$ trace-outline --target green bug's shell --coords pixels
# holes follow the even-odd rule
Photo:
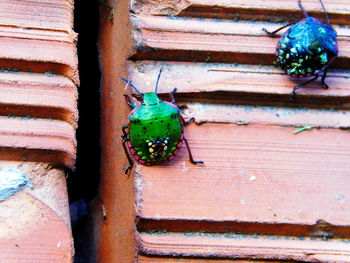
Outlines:
[[[180,110],[175,104],[158,100],[156,103],[150,104],[143,104],[135,108],[129,115],[130,126],[129,131],[129,141],[128,146],[131,153],[140,164],[149,165],[170,161],[178,152],[183,140],[183,127],[179,118]]]

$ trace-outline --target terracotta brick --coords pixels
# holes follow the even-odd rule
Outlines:
[[[0,176],[6,176],[13,181],[4,181],[4,177],[0,178],[1,185],[0,198],[1,199],[0,206],[1,213],[0,218],[0,262],[13,263],[22,262],[55,262],[60,263],[67,262],[72,262],[72,240],[70,228],[67,193],[64,172],[63,170],[54,168],[47,164],[40,163],[18,162],[8,162],[0,161]],[[26,178],[26,186],[24,186],[24,181],[16,175],[9,175],[15,173]],[[9,191],[11,195],[4,194],[7,187],[11,187]],[[14,184],[17,180],[18,184]]]
[[[348,132],[334,129],[325,129],[306,131],[297,135],[292,133],[295,128],[256,125],[240,126],[225,124],[204,124],[198,127],[193,125],[185,130],[195,158],[206,161],[203,167],[191,165],[188,161],[187,152],[183,149],[178,159],[166,166],[148,167],[140,166],[136,167],[137,207],[139,222],[139,229],[146,232],[140,236],[140,248],[142,253],[166,255],[188,255],[222,257],[247,257],[304,260],[310,260],[305,254],[315,254],[313,261],[317,262],[317,257],[327,258],[329,248],[329,258],[350,256],[346,241],[329,241],[313,240],[321,219],[329,224],[330,236],[347,237],[349,215],[346,208],[346,192],[349,187],[347,177],[348,163],[347,144]],[[255,237],[248,237],[257,233],[293,236],[289,242],[282,237],[261,237],[259,244]],[[209,234],[206,238],[206,233],[222,232],[245,233],[249,236],[222,234]],[[310,241],[300,244],[301,237],[310,236]],[[181,232],[178,234],[157,234],[157,232]],[[162,241],[173,240],[171,245]],[[264,243],[267,249],[259,250]],[[200,248],[195,245],[197,241],[201,243]],[[224,239],[227,245],[219,243]],[[244,222],[254,222],[254,224],[244,224]],[[276,244],[283,244],[283,248]]]
[[[2,37],[0,40],[0,58],[1,56],[0,64],[1,68],[10,69],[20,69],[21,71],[44,72],[52,72],[66,76],[74,81],[78,84],[77,63],[74,50],[75,45],[71,43],[56,42],[32,39],[21,39]],[[16,46],[16,48],[12,47]]]
[[[74,1],[70,0],[51,0],[47,1],[35,0],[29,1],[4,1],[0,3],[0,19],[2,22],[2,26],[15,26],[19,28],[32,29],[41,29],[53,31],[62,31],[69,34],[73,32],[72,28],[73,26],[73,5]]]
[[[177,18],[162,18],[154,19],[146,17],[136,17],[133,20],[136,30],[134,35],[135,43],[135,51],[131,58],[138,59],[171,60],[189,61],[194,62],[198,61],[255,64],[271,65],[273,60],[277,39],[269,37],[261,30],[268,25],[263,23],[255,23],[223,21],[199,20],[192,18],[193,22],[189,23],[189,19]],[[350,49],[350,42],[348,38],[344,37],[340,37],[338,41],[340,53],[338,58],[332,66],[342,68],[347,67]],[[281,24],[269,24],[267,28],[279,28]],[[349,30],[343,29],[345,36],[349,35]],[[220,29],[214,30],[215,26]],[[240,29],[246,27],[245,30]]]
[[[303,81],[290,80],[281,70],[268,66],[262,66],[209,63],[169,62],[168,61],[155,63],[151,61],[143,61],[136,63],[129,63],[128,68],[130,73],[129,77],[138,88],[143,92],[154,91],[156,78],[161,66],[164,66],[164,72],[160,84],[159,93],[168,93],[177,87],[177,92],[175,96],[179,102],[191,102],[195,101],[202,102],[210,102],[228,104],[268,105],[294,107],[298,105],[306,107],[319,108],[341,108],[345,109],[349,108],[349,97],[350,95],[349,82],[350,71],[330,71],[327,81],[331,88],[327,89],[323,89],[319,81],[312,83],[305,88],[298,90],[298,99],[294,104],[289,101],[291,92],[294,86]],[[205,79],[197,77],[205,75]]]
[[[73,2],[70,0],[65,1],[51,1],[47,2],[39,1],[23,2],[9,1],[0,3],[0,19],[1,23],[0,30],[0,67],[6,69],[15,69],[23,71],[40,72],[51,72],[63,75],[69,77],[78,85],[79,79],[77,69],[77,60],[75,48],[76,35],[72,29],[72,18]],[[9,10],[16,10],[16,12],[9,12]]]
[[[204,108],[202,103],[186,103],[186,108],[184,111],[184,115],[188,119],[195,117],[195,122],[201,124],[209,122],[216,123],[234,123],[240,125],[259,124],[274,125],[278,125],[296,127],[310,126],[314,128],[339,128],[346,129],[350,127],[349,111],[343,110],[329,110],[323,109],[323,110],[304,108],[293,108],[260,106],[234,105],[221,105],[206,103]]]
[[[266,1],[262,0],[256,1],[251,0],[247,1],[236,0],[232,1],[228,0],[223,0],[217,1],[214,6],[212,1],[206,0],[190,0],[191,5],[196,6],[204,6],[209,7],[213,10],[215,10],[215,7],[220,6],[227,8],[238,8],[255,10],[256,9],[264,9],[269,11],[280,10],[280,11],[287,10],[290,12],[301,12],[296,1],[290,0],[285,1],[281,2],[277,1]],[[350,10],[347,0],[339,0],[335,1],[329,0],[325,0],[323,5],[327,6],[327,10],[331,13],[348,15]],[[317,1],[306,1],[302,3],[305,7],[305,8],[313,11],[319,13],[323,14],[323,10]]]
[[[173,263],[177,262],[184,263],[232,263],[236,262],[247,263],[251,262],[262,263],[264,262],[269,263],[275,263],[278,261],[268,261],[254,260],[254,261],[238,259],[237,260],[231,259],[212,260],[210,259],[203,259],[177,258],[154,257],[153,257],[139,256],[138,261],[138,262],[143,263],[154,262],[154,263],[158,262],[165,263]],[[287,263],[289,262],[287,261],[283,261]]]
[[[129,52],[130,38],[130,34],[129,11],[130,5],[129,1],[111,1],[108,4],[118,11],[118,15],[114,15],[112,21],[109,17],[110,13],[108,8],[101,8],[101,22],[99,32],[99,40],[98,45],[100,53],[101,73],[101,164],[101,183],[98,196],[95,203],[94,216],[95,226],[93,234],[96,241],[97,253],[97,261],[102,263],[111,262],[115,263],[119,262],[123,263],[135,261],[137,256],[135,230],[134,189],[132,177],[124,176],[123,168],[125,156],[120,147],[120,128],[126,119],[128,110],[125,106],[125,101],[120,89],[116,88],[124,86],[118,76],[126,76],[126,66],[125,61],[127,52]]]
[[[303,16],[298,6],[297,1],[291,0],[281,2],[275,1],[266,1],[262,0],[256,1],[251,0],[247,1],[237,0],[232,1],[228,0],[221,0],[213,2],[209,0],[183,0],[175,2],[169,1],[145,1],[137,0],[132,2],[133,12],[140,13],[158,15],[180,16],[188,17],[211,18],[215,18],[235,20],[250,20],[255,21],[259,20],[264,21],[280,21],[289,22],[295,20],[301,20]],[[334,23],[343,24],[350,24],[347,18],[350,9],[347,4],[346,0],[335,1],[325,0],[324,3]],[[320,18],[324,18],[323,10],[317,1],[303,1],[304,6],[311,15]]]
[[[347,142],[348,131],[333,129],[314,129],[293,135],[295,128],[266,125],[245,125],[241,126],[226,124],[204,124],[200,126],[192,125],[185,130],[195,158],[205,161],[205,166],[193,165],[189,163],[186,149],[182,149],[180,156],[168,165],[151,167],[137,166],[136,176],[138,195],[137,204],[139,217],[159,220],[164,219],[181,219],[218,221],[282,223],[308,225],[322,219],[334,225],[348,225],[349,212],[346,208],[347,191],[349,184],[347,177],[349,166],[347,159],[350,146]]]
[[[2,94],[0,98],[0,115],[30,116],[40,118],[49,118],[67,121],[76,127],[78,115],[77,110],[77,91],[76,87],[72,81],[66,77],[55,75],[48,75],[32,73],[18,72],[9,72],[5,73],[0,73],[0,93]]]
[[[130,23],[125,16],[114,16],[112,21],[102,18],[100,43],[103,73],[102,89],[103,125],[103,160],[101,197],[96,209],[99,243],[100,262],[126,262],[126,258],[135,262],[241,262],[248,260],[326,262],[349,262],[349,213],[347,207],[349,156],[348,131],[349,89],[349,5],[344,0],[324,2],[339,34],[340,55],[332,65],[327,79],[330,89],[323,90],[318,80],[297,92],[297,101],[292,104],[289,100],[291,89],[300,82],[292,80],[272,65],[277,38],[269,38],[262,32],[262,28],[277,28],[285,23],[303,17],[296,1],[279,2],[273,1],[225,1],[187,0],[174,2],[168,1],[138,1],[131,1]],[[159,88],[161,98],[168,99],[167,93],[177,88],[176,100],[182,107],[185,118],[195,117],[200,126],[193,124],[185,128],[185,134],[188,139],[195,159],[205,161],[204,165],[191,165],[185,148],[170,164],[149,167],[135,165],[130,177],[122,177],[127,163],[116,128],[125,123],[129,108],[123,101],[123,93],[132,93],[131,89],[125,90],[125,84],[112,77],[118,75],[127,77],[143,92],[154,91],[157,74],[162,66],[163,70]],[[319,1],[305,1],[304,6],[311,15],[324,18]],[[129,1],[111,1],[112,7],[121,14],[128,9]],[[301,126],[313,126],[300,133],[292,133]],[[122,247],[113,247],[111,240],[118,240]],[[134,226],[133,239],[127,236]],[[130,182],[134,184],[134,192],[130,191]],[[135,259],[127,253],[139,254]],[[106,211],[105,221],[101,211]],[[131,201],[134,194],[136,205]],[[123,75],[127,67],[128,75]]]
[[[285,23],[280,23],[263,21],[255,22],[243,20],[232,21],[230,20],[195,19],[178,17],[154,16],[141,14],[133,16],[130,18],[134,25],[135,29],[142,30],[142,29],[152,31],[160,30],[168,32],[189,33],[201,33],[204,37],[211,34],[215,35],[219,34],[230,35],[238,35],[255,36],[258,40],[262,36],[266,37],[266,33],[261,28],[278,28],[285,25]],[[333,24],[334,28],[338,33],[340,39],[346,40],[345,36],[349,33],[350,30],[348,26]],[[191,20],[191,24],[187,22]],[[267,51],[269,47],[265,47]],[[281,32],[276,34],[281,35]]]
[[[209,0],[190,0],[190,4],[196,5],[209,6],[213,8],[217,6],[233,7],[237,8],[238,7],[250,9],[258,8],[270,10],[277,9],[281,9],[300,11],[299,6],[298,8],[298,3],[292,0],[287,0],[282,2],[276,1],[269,1],[267,2],[263,0],[252,0],[246,1],[236,0],[230,1],[232,0],[220,0],[215,3],[215,5]],[[350,7],[347,6],[348,2],[345,0],[339,0],[335,1],[329,0],[324,0],[323,2],[327,7],[327,8],[330,13],[334,12],[348,14],[350,10]],[[305,7],[314,11],[323,12],[322,9],[317,1],[305,0]]]
[[[27,209],[34,205],[31,204],[36,202],[34,210],[38,210],[36,214],[33,214],[30,221],[21,223],[27,225],[33,224],[32,223],[33,218],[42,216],[44,221],[37,225],[32,229],[21,232],[17,236],[7,237],[2,237],[0,241],[1,262],[12,263],[39,262],[65,263],[72,262],[72,250],[73,241],[71,236],[71,232],[56,214],[46,207],[42,205],[39,201],[24,194],[19,194],[17,198],[19,198],[21,203]],[[7,204],[17,208],[11,211],[13,214],[18,212],[19,203],[11,203]]]
[[[259,238],[239,237],[229,237],[204,235],[191,237],[190,235],[182,236],[178,234],[156,235],[141,234],[140,241],[140,249],[142,253],[158,255],[181,256],[217,257],[262,259],[293,260],[307,262],[350,262],[350,254],[349,247],[347,243],[334,240],[330,242],[307,240],[301,240],[297,239],[293,240],[271,240],[271,238],[257,237]]]
[[[44,1],[34,0],[32,1],[1,1],[0,6],[0,93],[0,226],[0,262],[13,263],[45,262],[70,263],[73,259],[73,243],[68,206],[68,198],[65,177],[65,167],[74,168],[76,148],[75,130],[77,126],[77,87],[79,83],[76,50],[76,35],[72,28],[73,16],[73,0],[62,1],[54,0]]]
[[[29,160],[40,161],[56,163],[72,167],[74,165],[76,149],[75,134],[74,128],[66,122],[55,120],[36,119],[0,117],[0,149],[5,148],[9,150],[2,151],[2,159],[7,159],[6,151],[8,151],[10,160],[13,158],[11,149],[25,150],[22,152],[20,151],[19,159]],[[39,150],[43,151],[41,155],[36,152]],[[43,160],[35,160],[35,158],[43,158]],[[31,157],[31,150],[33,150],[33,157]],[[57,154],[50,154],[50,151]],[[46,156],[45,152],[49,152]]]

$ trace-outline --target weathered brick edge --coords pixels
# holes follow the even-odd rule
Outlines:
[[[76,49],[76,34],[72,31],[73,11],[73,0],[57,0],[45,1],[35,0],[30,2],[14,1],[0,3],[0,155],[0,262],[18,263],[45,262],[69,263],[73,261],[74,252],[68,205],[68,199],[64,167],[73,168],[76,156],[75,130],[77,126],[77,86],[79,82]],[[17,10],[9,13],[8,10]]]

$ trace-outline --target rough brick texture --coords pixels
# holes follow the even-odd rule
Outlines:
[[[98,247],[100,262],[199,262],[248,262],[254,260],[324,262],[350,262],[349,235],[350,226],[349,199],[349,117],[350,5],[346,0],[324,1],[332,23],[338,32],[339,56],[332,65],[326,81],[331,88],[324,90],[319,80],[298,91],[296,102],[289,101],[292,88],[301,82],[291,79],[272,63],[278,38],[268,38],[261,28],[273,30],[288,22],[299,20],[303,17],[296,1],[209,1],[205,0],[153,1],[129,1],[110,1],[115,16],[109,20],[107,8],[102,8],[100,44],[103,73],[103,161],[102,186],[96,212],[99,240]],[[159,90],[161,98],[168,99],[168,93],[177,87],[176,100],[182,106],[185,119],[194,117],[198,125],[192,124],[184,129],[195,159],[205,161],[204,165],[191,165],[184,145],[176,159],[166,165],[149,167],[136,165],[128,177],[124,173],[127,162],[121,146],[119,126],[127,123],[127,114],[130,110],[124,101],[123,94],[132,92],[116,76],[127,76],[141,92],[153,92],[158,72],[163,67]],[[318,0],[302,2],[310,15],[324,19],[324,14]],[[105,208],[107,221],[101,215],[101,207]],[[298,133],[294,132],[301,127],[308,128]],[[123,246],[118,248],[111,240]]]
[[[72,29],[73,13],[73,0],[60,1],[56,0],[44,1],[9,1],[0,2],[0,122],[0,262],[13,263],[45,262],[70,263],[73,258],[73,241],[71,231],[65,175],[64,167],[74,168],[76,155],[75,130],[77,126],[77,87],[79,83],[75,43],[76,35]]]

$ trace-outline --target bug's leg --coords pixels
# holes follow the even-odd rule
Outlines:
[[[190,160],[190,161],[192,164],[196,164],[200,163],[202,164],[205,162],[201,161],[195,161],[193,158],[188,142],[186,138],[184,137],[183,139],[186,145]]]
[[[122,125],[122,131],[123,133],[122,138],[122,142],[123,148],[124,150],[129,163],[129,167],[125,170],[125,174],[129,174],[128,173],[132,168],[134,163],[130,156],[129,155],[126,145],[126,142],[130,139],[128,139],[126,130],[128,127],[128,125],[124,125],[123,127]]]
[[[176,94],[177,88],[173,88],[175,89],[169,93],[170,99],[172,100],[169,102],[175,104],[175,100],[174,96],[175,92]]]
[[[190,124],[195,121],[195,118],[193,117],[191,118],[187,121],[186,122],[181,114],[179,114],[179,117],[184,126],[186,126]]]
[[[312,82],[318,78],[318,74],[316,75],[315,76],[315,77],[299,85],[294,87],[291,95],[290,100],[292,103],[295,99],[296,95],[296,90],[302,88],[303,86]]]
[[[124,94],[124,95],[126,102],[130,107],[135,108],[136,108],[136,104],[135,106],[131,101],[131,99],[129,95]]]
[[[327,74],[328,68],[328,66],[327,66],[324,71],[322,76],[321,83],[322,83],[324,88],[327,89],[330,87],[325,83],[325,79]]]
[[[301,3],[301,0],[298,0],[298,4],[300,8],[304,14],[305,17],[309,17],[309,16],[304,8]],[[322,5],[323,7],[323,4]]]
[[[273,36],[278,32],[283,29],[292,25],[296,23],[295,22],[291,22],[293,23],[290,23],[277,29],[276,30],[271,32],[264,28],[261,29],[269,35],[269,36]]]
[[[129,163],[129,167],[125,170],[125,174],[128,174],[129,172],[132,168],[134,163],[133,162],[131,158],[128,153],[126,145],[125,145],[127,140],[123,137],[123,144],[122,142],[123,148],[124,150]]]

